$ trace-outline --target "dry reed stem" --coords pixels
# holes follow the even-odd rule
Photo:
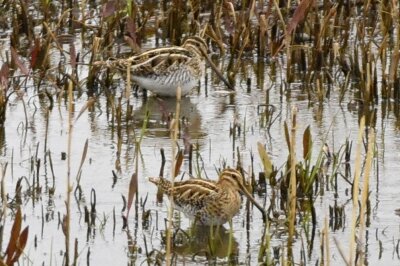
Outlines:
[[[340,242],[335,236],[333,239],[335,243],[336,247],[337,247],[340,254],[345,263],[345,265],[349,266],[350,264],[346,257],[345,252],[340,244]]]
[[[68,88],[68,123],[69,127],[68,134],[67,160],[67,190],[66,208],[65,231],[65,241],[66,249],[65,256],[66,262],[65,260],[66,265],[69,265],[70,235],[70,211],[71,185],[71,158],[72,142],[73,120],[73,84],[70,80]]]
[[[82,154],[81,160],[79,166],[76,177],[77,185],[78,186],[80,185],[80,181],[82,169],[83,165],[85,161],[88,149],[88,139],[86,139],[84,146],[84,148]]]
[[[140,147],[140,143],[142,142],[137,142],[135,152],[135,167],[136,179],[134,179],[135,193],[136,194],[135,203],[136,208],[137,208],[138,204],[139,192],[138,182],[139,170],[139,165]],[[137,214],[137,209],[134,210],[136,210],[136,216]]]
[[[355,241],[356,233],[355,233],[357,221],[358,198],[359,185],[359,181],[361,172],[361,151],[363,140],[363,135],[365,128],[365,118],[363,115],[360,121],[358,139],[356,151],[355,168],[354,175],[352,197],[353,195],[353,209],[352,214],[350,239],[349,254],[349,258],[348,260],[350,264],[353,264],[354,260]]]
[[[329,226],[327,217],[325,217],[324,222],[324,240],[325,246],[324,250],[326,251],[326,260],[323,265],[328,266],[330,265],[330,254],[329,237]]]
[[[289,199],[289,211],[288,218],[289,222],[288,249],[288,259],[291,260],[292,254],[292,249],[293,239],[295,231],[296,207],[296,167],[296,154],[295,150],[296,144],[296,127],[297,107],[292,107],[292,120],[291,137],[290,146],[291,144],[290,152],[291,170],[290,170]]]
[[[283,26],[284,24],[285,26],[285,21],[282,14],[280,10],[279,3],[277,0],[273,0],[273,3],[280,20]],[[282,45],[279,47],[278,47],[276,51],[272,51],[274,56],[280,51],[283,46],[283,42]],[[283,27],[283,33],[285,37],[287,34],[287,28],[285,27]]]
[[[375,133],[374,129],[370,128],[370,131],[368,139],[369,141],[367,155],[366,159],[364,176],[362,193],[360,211],[360,222],[359,239],[361,244],[361,246],[364,242],[365,220],[366,213],[368,201],[369,189],[369,181],[374,154],[375,138]],[[364,254],[365,253],[361,252],[359,260],[358,260],[361,266],[362,265],[364,261]]]
[[[126,100],[129,100],[131,88],[131,74],[130,76],[131,72],[131,61],[128,61],[127,63],[126,76],[127,74],[126,81],[125,94]],[[127,109],[129,105],[128,103],[127,107]]]
[[[45,119],[46,117],[45,126],[45,132],[44,149],[44,163],[46,166],[47,158],[46,154],[47,150],[48,133],[49,125],[49,121],[50,111],[51,110],[47,109],[46,115]]]

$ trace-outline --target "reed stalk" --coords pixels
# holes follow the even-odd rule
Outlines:
[[[125,95],[127,102],[128,100],[127,109],[129,106],[129,101],[131,90],[131,61],[128,61],[128,64],[126,69],[126,73],[127,77],[126,78]]]
[[[139,176],[139,165],[140,147],[140,141],[136,141],[135,156],[135,168],[136,178],[132,181],[134,182],[135,194],[135,216],[137,219],[138,215],[138,203],[139,195],[138,180],[137,176]]]
[[[258,254],[258,262],[259,264],[263,263],[266,265],[270,265],[274,264],[272,262],[273,258],[272,258],[270,249],[271,247],[271,236],[270,232],[269,219],[266,219],[265,225],[263,229],[263,235],[262,235],[260,248]],[[263,260],[264,256],[266,258]]]
[[[2,210],[0,216],[1,224],[4,225],[6,221],[8,204],[7,201],[7,194],[5,190],[5,176],[7,168],[7,163],[3,164],[1,164],[1,184],[0,182],[1,188],[0,193],[2,204]],[[0,250],[2,250],[3,244],[4,230],[4,226],[1,226],[0,229]]]
[[[290,155],[291,167],[290,172],[289,195],[289,212],[288,216],[289,226],[288,245],[287,250],[288,254],[287,259],[291,261],[292,255],[293,257],[293,252],[292,248],[294,235],[295,231],[296,209],[296,191],[297,187],[296,172],[296,154],[295,150],[296,146],[296,127],[297,107],[292,107],[292,123],[291,132],[290,151]]]
[[[324,222],[324,237],[323,241],[324,245],[324,251],[326,251],[324,254],[326,258],[326,260],[324,260],[324,266],[330,266],[330,262],[331,256],[330,252],[329,239],[329,226],[327,217],[325,217]]]
[[[369,142],[368,145],[367,157],[366,157],[364,177],[363,184],[363,188],[361,197],[360,214],[360,222],[359,239],[361,244],[364,244],[364,237],[365,229],[366,225],[365,218],[367,214],[367,208],[369,197],[369,180],[372,166],[373,162],[375,142],[375,134],[374,129],[370,128],[370,131],[368,139]],[[363,265],[364,259],[364,252],[361,252],[359,260],[359,265]]]
[[[74,111],[73,100],[73,84],[70,80],[68,88],[68,128],[69,126],[68,135],[67,160],[67,179],[66,202],[66,206],[65,229],[65,249],[66,247],[65,254],[65,265],[69,265],[70,241],[70,221],[71,205],[70,207],[71,199],[71,193],[72,189],[71,184],[71,160],[72,144],[73,122],[73,115]]]
[[[352,213],[350,238],[349,247],[349,255],[348,262],[352,265],[354,261],[355,241],[356,234],[357,214],[358,204],[359,183],[361,172],[361,150],[363,142],[363,134],[365,130],[365,118],[366,117],[362,116],[360,122],[359,130],[358,139],[356,150],[355,167],[354,173],[353,188],[352,194],[353,202],[353,209]]]
[[[49,108],[46,112],[46,116],[45,133],[44,150],[44,165],[46,165],[47,161],[47,155],[46,157],[47,149],[48,134],[49,124],[50,111]]]

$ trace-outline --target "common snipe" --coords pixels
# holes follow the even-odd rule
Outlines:
[[[255,200],[245,187],[244,183],[244,179],[241,173],[236,170],[227,168],[223,170],[219,176],[219,181],[213,181],[196,178],[174,183],[173,188],[171,182],[162,177],[154,178],[148,178],[151,182],[161,187],[166,195],[173,197],[174,207],[178,210],[182,212],[190,219],[205,225],[219,225],[225,223],[238,213],[241,203],[240,191],[262,212],[264,222],[266,218],[266,212]]]
[[[126,71],[126,67],[130,67],[131,77],[134,82],[141,87],[153,92],[160,96],[176,96],[177,87],[180,86],[182,95],[189,93],[197,84],[203,73],[204,58],[220,78],[231,89],[231,85],[226,80],[207,55],[208,47],[205,41],[201,38],[197,36],[193,36],[187,38],[181,46],[176,46],[152,49],[131,57],[124,59],[110,60],[105,63],[110,67],[120,67],[122,71]],[[104,62],[97,62],[99,66]]]

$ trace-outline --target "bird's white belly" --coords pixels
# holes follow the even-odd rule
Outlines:
[[[132,78],[139,86],[148,90],[158,95],[172,97],[176,96],[177,88],[179,85],[181,88],[181,94],[184,95],[188,94],[191,90],[193,88],[197,85],[198,79],[194,78],[191,78],[182,83],[166,82],[161,81],[158,79],[154,79],[147,77],[136,76],[132,76]]]

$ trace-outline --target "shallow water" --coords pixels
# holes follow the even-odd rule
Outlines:
[[[23,264],[60,264],[63,258],[64,236],[57,215],[66,213],[64,203],[66,195],[67,161],[61,159],[61,153],[67,151],[68,134],[72,134],[71,171],[73,187],[78,183],[75,179],[86,139],[89,143],[87,158],[84,164],[80,183],[84,199],[79,202],[72,200],[71,239],[78,239],[79,264],[85,263],[87,255],[90,249],[89,262],[93,265],[125,264],[131,259],[141,264],[146,259],[144,239],[148,250],[164,250],[161,240],[161,232],[165,229],[164,220],[167,216],[168,200],[161,204],[156,203],[156,189],[145,177],[158,175],[161,160],[160,149],[164,148],[167,160],[165,174],[170,175],[171,142],[166,123],[161,121],[163,110],[174,111],[176,100],[164,99],[162,105],[157,99],[150,97],[147,101],[150,118],[147,131],[141,144],[141,155],[139,163],[139,197],[141,202],[148,195],[145,209],[152,213],[148,227],[144,228],[141,223],[142,207],[138,208],[139,224],[135,223],[134,207],[129,218],[129,232],[122,229],[121,210],[123,206],[121,195],[127,196],[130,178],[134,170],[134,132],[139,133],[146,104],[141,98],[130,97],[135,113],[135,126],[123,131],[123,141],[120,159],[121,170],[114,185],[112,170],[116,170],[117,150],[117,137],[106,114],[105,97],[100,96],[93,109],[85,112],[74,124],[73,131],[68,133],[68,112],[63,101],[49,112],[49,127],[47,139],[47,150],[51,152],[55,176],[55,194],[52,198],[45,189],[45,181],[51,187],[52,181],[49,163],[43,164],[44,156],[46,113],[46,103],[40,103],[38,98],[33,96],[31,89],[27,89],[23,99],[28,102],[27,107],[28,128],[24,129],[25,117],[21,100],[15,98],[9,103],[2,150],[2,163],[9,162],[6,177],[6,191],[13,196],[17,179],[25,175],[31,182],[30,159],[37,151],[42,163],[40,170],[40,179],[42,191],[34,203],[30,197],[24,197],[22,208],[25,216],[24,225],[29,225],[30,233]],[[208,177],[215,179],[215,167],[220,167],[222,162],[234,167],[238,159],[237,147],[245,170],[250,168],[250,153],[256,154],[254,162],[255,174],[263,170],[257,152],[257,142],[265,143],[273,161],[280,168],[288,155],[283,133],[283,122],[289,119],[292,105],[298,107],[297,156],[302,157],[301,136],[306,127],[310,125],[314,143],[314,149],[317,153],[325,140],[334,152],[348,139],[356,143],[358,131],[358,113],[347,111],[347,106],[340,106],[334,97],[322,104],[309,102],[303,98],[300,91],[293,90],[291,97],[281,97],[278,89],[272,88],[269,101],[275,108],[276,122],[268,129],[260,126],[260,117],[257,113],[257,106],[264,103],[265,92],[253,88],[248,94],[239,84],[235,95],[223,95],[217,92],[223,88],[216,84],[210,86],[206,97],[202,86],[199,93],[195,92],[182,100],[182,110],[188,118],[190,141],[198,147],[204,169]],[[395,116],[390,113],[383,121],[381,117],[381,105],[377,105],[377,159],[371,179],[371,223],[366,232],[368,250],[367,259],[371,265],[397,262],[395,246],[399,237],[399,217],[393,213],[399,203],[396,188],[400,185],[395,173],[399,171],[397,150],[400,142]],[[317,233],[309,263],[313,264],[321,259],[319,244],[321,240],[320,231],[324,226],[324,219],[329,217],[328,207],[336,203],[344,206],[346,216],[345,227],[335,231],[330,230],[331,264],[343,264],[333,239],[337,239],[343,249],[347,251],[352,207],[349,184],[338,178],[338,198],[334,197],[334,191],[326,191],[315,200],[318,223]],[[245,211],[242,205],[241,212],[233,219],[234,245],[237,249],[239,263],[256,263],[262,232],[261,214],[256,210],[251,212],[250,226],[247,232]],[[96,193],[97,224],[89,234],[84,220],[83,206],[90,208],[92,188]],[[177,248],[178,261],[206,261],[205,255],[194,255],[201,248],[192,245]],[[128,255],[128,234],[133,238],[140,251],[135,258]],[[286,244],[286,233],[281,234],[272,234],[271,245],[278,247]],[[295,250],[299,251],[302,244],[304,231],[301,223],[298,223]],[[241,133],[233,147],[233,139],[229,132],[234,123],[241,125]],[[86,101],[86,96],[76,97],[75,104],[75,118]],[[186,231],[189,227],[189,222],[183,215],[180,219],[180,227]],[[216,254],[227,254],[226,238]],[[188,162],[186,157],[181,171],[188,171]],[[379,257],[379,241],[383,243],[383,254]],[[115,233],[113,229],[113,209],[116,214]],[[5,229],[6,235],[11,225],[8,220]],[[263,201],[263,195],[255,197],[259,202]],[[23,191],[27,189],[27,184],[23,182]],[[42,225],[42,216],[48,217]]]
[[[66,212],[65,203],[66,198],[68,162],[60,155],[68,150],[68,139],[71,135],[71,179],[74,190],[78,184],[77,177],[85,142],[88,139],[88,150],[79,183],[84,197],[78,201],[73,197],[71,203],[71,244],[78,239],[78,264],[109,265],[140,264],[159,253],[164,258],[165,247],[163,239],[169,203],[165,197],[163,203],[157,203],[155,186],[148,181],[146,177],[158,175],[161,163],[160,149],[164,149],[167,161],[164,175],[171,176],[172,141],[169,136],[168,115],[175,112],[176,100],[136,97],[130,93],[129,103],[134,109],[134,117],[122,122],[122,153],[118,154],[118,136],[116,122],[112,120],[105,93],[101,92],[94,105],[76,119],[87,98],[85,91],[75,92],[73,131],[69,131],[67,106],[64,96],[48,114],[48,132],[46,136],[46,125],[49,102],[37,95],[38,91],[29,82],[22,90],[22,99],[13,94],[7,108],[7,117],[4,127],[4,135],[0,140],[1,164],[8,163],[4,186],[11,204],[19,177],[27,177],[22,182],[23,201],[21,206],[24,217],[23,226],[29,225],[29,236],[24,256],[20,259],[21,265],[60,265],[64,261],[65,239],[60,220]],[[285,121],[289,123],[293,106],[297,106],[297,159],[302,158],[302,134],[309,125],[314,142],[313,154],[316,158],[325,141],[336,154],[348,138],[354,144],[349,164],[353,175],[359,120],[363,110],[353,102],[357,84],[353,84],[340,105],[338,89],[333,85],[330,97],[320,102],[315,98],[309,99],[300,79],[288,86],[277,77],[284,74],[285,57],[279,57],[274,64],[282,64],[281,73],[272,73],[270,60],[265,62],[264,69],[255,72],[260,65],[252,58],[242,58],[242,72],[236,77],[235,94],[229,94],[208,68],[207,76],[202,78],[199,91],[195,90],[181,101],[181,115],[187,119],[188,132],[181,135],[195,145],[194,165],[199,167],[202,177],[213,179],[217,177],[215,169],[223,165],[234,166],[240,161],[244,169],[249,173],[253,153],[255,175],[264,170],[257,152],[257,142],[264,144],[275,165],[279,168],[285,164],[288,155],[283,126]],[[371,219],[365,235],[366,242],[361,247],[366,253],[366,265],[397,265],[400,259],[397,250],[400,217],[394,214],[400,203],[398,192],[400,182],[397,177],[400,145],[399,126],[399,107],[397,103],[382,101],[375,105],[377,118],[375,123],[377,150],[370,182]],[[315,200],[317,227],[312,249],[307,243],[306,231],[312,230],[306,214],[300,212],[297,218],[297,234],[294,245],[295,261],[300,261],[301,252],[305,248],[307,265],[314,265],[323,260],[320,248],[325,219],[329,219],[329,207],[343,207],[345,213],[343,225],[337,228],[329,227],[329,258],[332,265],[344,265],[339,246],[348,255],[352,214],[351,185],[339,175],[337,182],[337,195],[333,188],[332,168],[328,168],[326,179],[319,188]],[[207,254],[209,246],[208,230],[199,227],[190,241],[180,234],[177,238],[174,259],[180,264],[206,263],[211,256],[220,264],[228,262],[229,226],[227,223],[221,230],[213,256]],[[263,225],[261,214],[255,209],[250,212],[250,221],[246,216],[245,204],[242,204],[241,212],[233,218],[233,235],[232,244],[237,264],[257,264]],[[129,230],[123,228],[123,196],[127,197],[131,177],[135,170],[135,139],[139,137],[146,111],[150,116],[140,148],[141,152],[138,167],[139,203],[146,201],[145,207],[132,208],[128,221]],[[288,242],[285,218],[282,211],[280,222],[271,223],[271,248],[280,248],[276,264]],[[36,153],[40,162],[39,179],[41,190],[34,199],[27,191],[36,175],[32,162]],[[84,207],[90,209],[93,202],[93,190],[96,196],[96,223],[90,230],[84,220]],[[12,211],[8,210],[1,250],[5,250],[13,220]],[[182,215],[175,213],[174,221],[187,235],[191,230],[189,221]],[[267,88],[269,90],[269,103],[274,111],[266,126],[263,114]],[[270,205],[271,187],[265,193],[255,193],[256,201]],[[186,154],[179,177],[188,178],[189,164]],[[68,60],[53,50],[51,60],[54,65],[64,59],[68,70]],[[121,85],[111,91],[116,95],[113,104],[118,105],[117,98],[125,93]],[[142,224],[142,213],[150,209],[149,224]],[[87,66],[79,66],[78,71],[83,81],[87,74]],[[240,135],[232,136],[231,129],[235,125],[240,126]],[[75,44],[77,50],[84,49],[78,33]],[[154,38],[149,38],[142,48],[154,47]],[[54,185],[48,156],[47,151],[51,154],[54,173]],[[124,114],[129,101],[122,97],[122,107]],[[184,150],[185,143],[181,138],[178,146]],[[3,39],[3,47],[9,47],[8,39]],[[0,49],[2,57],[7,53],[7,49]],[[248,92],[247,77],[252,81]],[[26,103],[26,118],[22,101]],[[49,191],[53,186],[55,191],[53,196]],[[119,50],[130,50],[122,45]],[[43,84],[50,89],[55,89],[49,84]],[[344,172],[344,164],[339,171]]]

